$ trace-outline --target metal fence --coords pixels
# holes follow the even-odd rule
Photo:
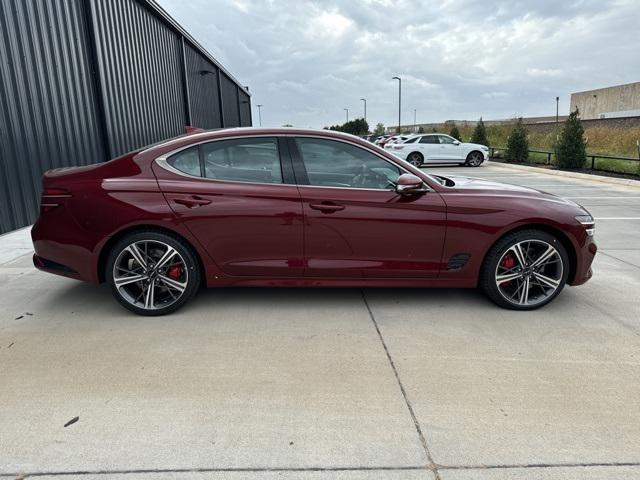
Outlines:
[[[30,224],[37,216],[42,174],[46,169],[83,165],[104,161],[140,147],[183,133],[185,124],[205,128],[250,126],[252,122],[249,91],[152,0],[0,0],[0,234]]]
[[[587,163],[584,167],[589,170],[600,171],[610,173],[618,173],[625,174],[640,175],[640,153],[638,158],[603,155],[599,154],[587,153]],[[557,165],[557,156],[555,151],[541,150],[528,150],[529,156],[527,162],[548,165]],[[490,147],[490,157],[495,158],[509,160],[505,157],[507,149],[503,147]],[[533,158],[530,154],[534,154]]]

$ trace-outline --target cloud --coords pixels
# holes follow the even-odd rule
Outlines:
[[[403,122],[412,123],[414,108],[419,122],[483,117],[487,119],[509,117],[516,113],[533,116],[555,114],[555,98],[558,94],[566,112],[571,92],[640,80],[640,70],[635,60],[640,50],[640,36],[636,35],[640,17],[636,0],[504,1],[449,0],[437,2],[406,0],[262,0],[191,0],[160,0],[160,4],[244,84],[250,86],[254,105],[261,102],[263,125],[293,125],[319,127],[344,121],[344,108],[350,108],[350,116],[362,115],[362,97],[366,97],[369,123],[397,123],[397,83],[390,78],[399,74],[403,79]]]

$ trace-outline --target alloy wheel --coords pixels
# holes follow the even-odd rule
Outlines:
[[[185,261],[180,253],[173,247],[163,242],[155,240],[142,240],[131,243],[118,254],[113,267],[113,279],[114,285],[120,296],[133,306],[147,310],[154,310],[167,307],[178,301],[186,291],[188,283],[188,269]]]
[[[530,306],[537,305],[553,295],[562,283],[564,265],[558,250],[550,244],[541,240],[525,240],[514,244],[505,251],[497,265],[495,273],[495,281],[499,292],[510,303],[520,306]]]
[[[467,163],[469,166],[476,167],[480,165],[481,164],[483,160],[483,155],[478,152],[472,152],[469,156]]]
[[[412,165],[416,167],[420,167],[422,165],[423,161],[422,157],[420,154],[416,153],[411,153],[413,154],[409,155],[408,162]]]

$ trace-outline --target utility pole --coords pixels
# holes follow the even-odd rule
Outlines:
[[[559,120],[559,96],[556,96],[556,125],[558,124]]]
[[[397,134],[399,135],[401,132],[401,78],[395,75],[392,79],[398,80],[399,84],[398,97],[398,129]]]
[[[366,123],[367,117],[367,102],[366,98],[361,98],[360,100],[364,102],[364,119]]]
[[[261,107],[263,106],[262,104],[258,104],[257,106],[259,114],[259,126],[262,126],[261,119]]]
[[[417,109],[414,109],[414,115],[413,130],[415,134],[417,131],[417,126],[416,119]]]
[[[348,108],[344,108],[344,109],[346,113],[346,122],[349,122],[349,112]]]

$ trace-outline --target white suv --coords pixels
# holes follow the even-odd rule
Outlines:
[[[463,143],[448,135],[436,133],[413,136],[404,142],[390,145],[389,151],[400,158],[418,167],[426,163],[433,163],[437,164],[448,163],[464,164],[469,166],[478,167],[489,157],[489,150],[487,146],[470,143]]]

